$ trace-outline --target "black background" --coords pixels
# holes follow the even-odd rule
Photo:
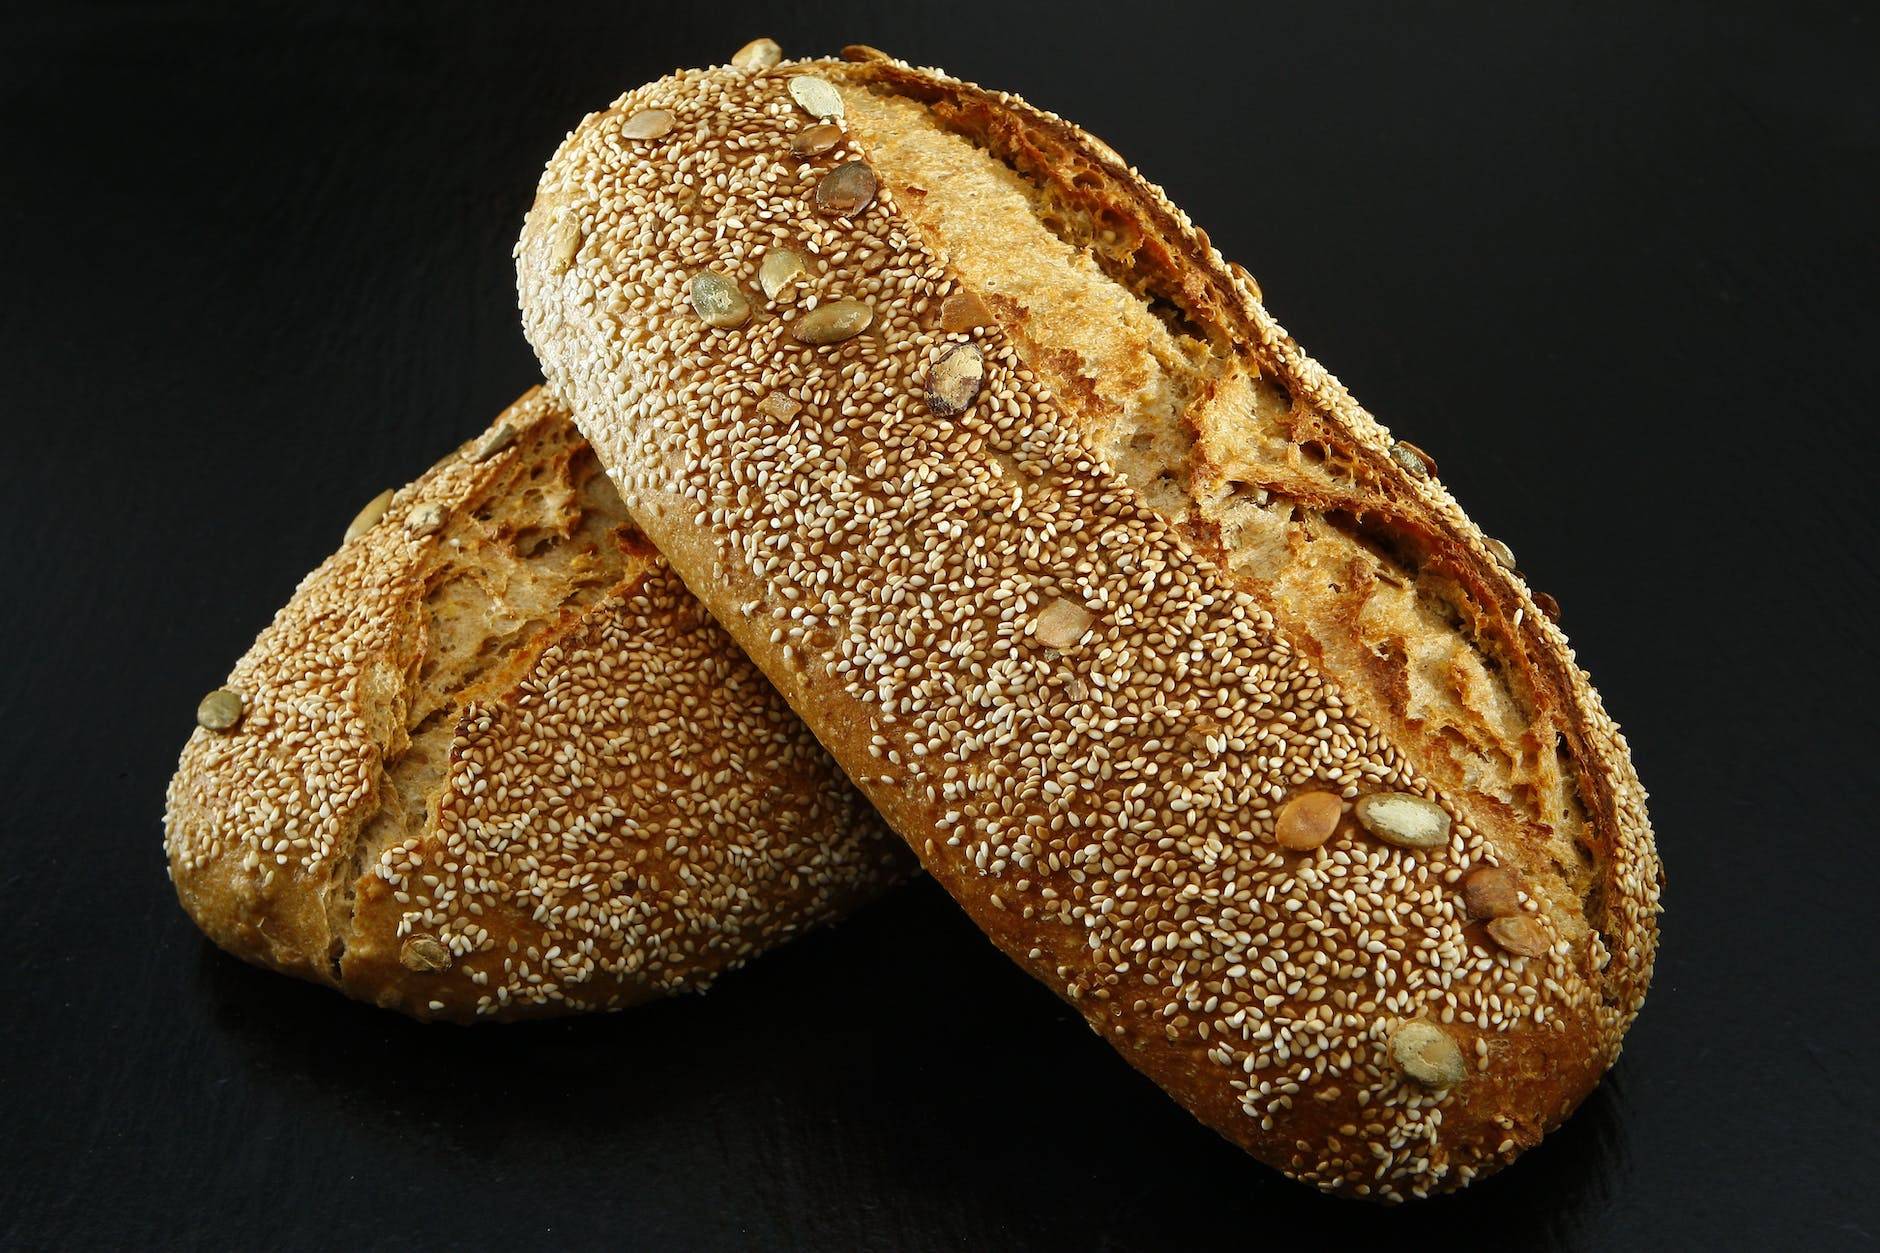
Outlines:
[[[1087,6],[665,3],[655,6],[75,7],[0,27],[1,521],[6,539],[0,674],[0,1243],[13,1246],[1072,1248],[1304,1247],[1871,1248],[1876,1245],[1875,801],[1876,207],[1875,18],[1860,5],[1576,7]],[[1243,1157],[1177,1110],[921,884],[692,998],[606,1020],[500,1029],[423,1028],[239,965],[202,942],[173,902],[160,851],[161,794],[195,707],[365,501],[474,431],[535,377],[515,316],[510,248],[542,161],[585,111],[678,65],[717,61],[760,32],[802,55],[860,41],[1024,95],[1111,140],[1260,278],[1276,315],[1390,425],[1434,453],[1455,493],[1565,607],[1564,624],[1633,742],[1669,872],[1663,952],[1651,998],[1616,1071],[1569,1125],[1510,1171],[1457,1197],[1393,1212],[1320,1198]]]

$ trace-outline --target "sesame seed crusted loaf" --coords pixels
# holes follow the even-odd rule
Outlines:
[[[165,826],[171,874],[185,910],[215,942],[240,957],[424,1019],[493,1020],[616,1008],[708,984],[722,970],[857,905],[911,871],[910,859],[776,694],[641,537],[564,410],[538,388],[518,400],[480,438],[360,515],[340,550],[313,572],[204,707],[169,789]]]
[[[1629,752],[1539,596],[1448,496],[1425,454],[1393,438],[1270,319],[1254,281],[1102,142],[1022,101],[854,48],[845,62],[781,63],[743,50],[730,68],[674,73],[586,119],[548,163],[516,253],[528,337],[645,531],[985,933],[1195,1115],[1264,1160],[1327,1191],[1392,1201],[1456,1187],[1503,1166],[1568,1115],[1613,1061],[1650,980],[1661,869]]]

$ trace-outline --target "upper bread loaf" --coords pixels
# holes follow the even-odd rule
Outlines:
[[[1614,1060],[1645,993],[1653,958],[1661,872],[1629,752],[1539,595],[1449,497],[1426,454],[1394,438],[1274,324],[1252,279],[1106,145],[1025,102],[855,48],[847,62],[772,64],[747,50],[733,67],[673,74],[588,117],[548,164],[517,252],[526,333],[646,532],[990,938],[1203,1121],[1289,1174],[1331,1191],[1393,1200],[1459,1186],[1508,1162],[1568,1114]]]
[[[620,1007],[707,983],[718,973],[814,924],[839,916],[911,870],[910,859],[781,700],[637,532],[566,413],[537,388],[512,405],[483,435],[359,517],[342,547],[308,577],[205,707],[169,789],[165,826],[171,874],[185,910],[213,940],[238,956],[425,1019],[504,1019]]]

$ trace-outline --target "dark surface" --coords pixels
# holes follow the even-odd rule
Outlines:
[[[1488,3],[1421,15],[1288,4],[1132,29],[1090,7],[1053,18],[1003,6],[934,6],[896,16],[881,2],[742,12],[728,5],[233,10],[181,4],[9,16],[0,32],[0,357],[6,367],[0,777],[0,1246],[1070,1248],[1300,1247],[1873,1248],[1880,1238],[1875,1196],[1875,650],[1876,194],[1875,21],[1856,4],[1552,14]],[[1633,742],[1669,871],[1664,951],[1650,1001],[1613,1076],[1565,1129],[1511,1170],[1459,1197],[1392,1212],[1322,1199],[1250,1161],[1194,1123],[997,954],[926,884],[725,981],[713,994],[606,1020],[510,1029],[425,1029],[238,965],[203,943],[174,904],[159,851],[162,792],[195,707],[368,497],[415,474],[533,381],[515,312],[509,249],[543,160],[586,110],[677,65],[717,60],[766,31],[800,53],[862,40],[1024,95],[1111,140],[1261,278],[1275,313],[1382,418],[1435,454],[1455,492],[1566,608],[1565,625]]]

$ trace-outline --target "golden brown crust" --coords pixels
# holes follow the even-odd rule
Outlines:
[[[708,982],[754,953],[852,908],[907,872],[906,856],[803,728],[637,532],[564,411],[536,389],[500,416],[487,432],[396,494],[388,510],[311,575],[230,675],[247,708],[235,728],[193,733],[169,792],[165,839],[179,899],[208,936],[238,956],[422,1018],[503,1019],[619,1007]]]
[[[786,64],[766,73],[686,72],[634,92],[583,124],[549,166],[517,253],[529,338],[651,537],[984,931],[1197,1116],[1268,1161],[1327,1190],[1394,1199],[1457,1186],[1508,1161],[1571,1111],[1614,1057],[1650,976],[1659,875],[1649,825],[1625,748],[1552,622],[1434,479],[1271,322],[1251,281],[1104,145],[1023,102],[872,55],[855,64]],[[808,281],[734,329],[704,327],[681,300],[689,275],[708,268],[748,285],[763,253],[781,246],[818,258]],[[1274,845],[1274,812],[1301,790],[1407,800],[1353,811],[1324,845],[1299,854]],[[808,73],[839,87],[848,141],[800,160],[788,140],[810,121],[790,80]],[[800,307],[844,297],[873,305],[866,335],[807,349],[786,334]],[[1520,915],[1499,940],[1462,904],[1462,879],[1486,864],[1518,875]],[[815,211],[814,187],[830,167],[865,159],[881,184],[873,204],[836,220]],[[927,400],[934,363],[963,344],[982,356],[985,378],[964,414]],[[652,144],[621,137],[619,119],[643,107],[672,111],[674,130]]]

